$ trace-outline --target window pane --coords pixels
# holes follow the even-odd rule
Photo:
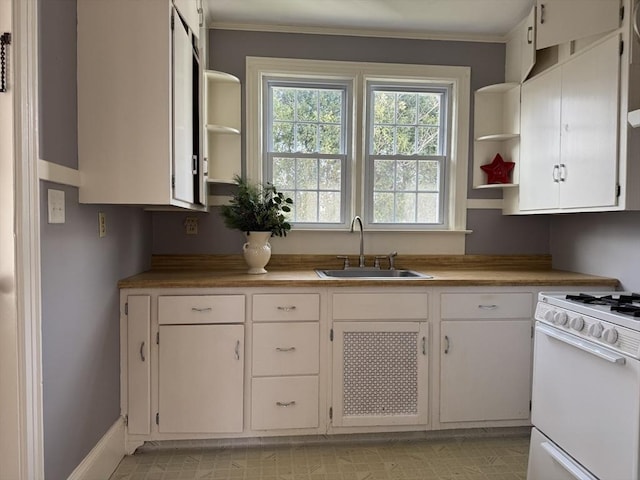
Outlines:
[[[395,104],[396,94],[392,92],[375,91],[374,94],[374,99],[373,103],[374,107],[374,124],[395,124]]]
[[[374,191],[389,190],[393,190],[394,186],[394,177],[395,179],[394,169],[395,161],[391,160],[374,160]]]
[[[297,118],[298,121],[310,121],[314,122],[318,120],[318,91],[311,89],[297,89],[296,94],[297,104],[296,108]]]
[[[397,127],[397,148],[395,153],[402,155],[413,155],[415,152],[415,127]]]
[[[418,127],[418,140],[416,148],[416,153],[419,155],[437,155],[441,154],[440,150],[439,128],[437,127]]]
[[[317,152],[317,124],[297,124],[296,129],[296,144],[295,151],[305,153],[313,153]]]
[[[317,159],[296,159],[296,177],[297,175],[296,184],[296,188],[308,190],[309,189],[316,190],[318,186],[318,178]]]
[[[294,89],[277,87],[273,89],[273,102],[272,100],[273,116],[274,120],[294,121],[294,116],[295,94]]]
[[[398,223],[415,223],[416,219],[416,193],[398,193],[396,196],[396,216],[395,221]]]
[[[319,121],[325,123],[333,123],[340,124],[342,120],[342,92],[338,90],[321,90],[319,93],[319,108],[320,116]]]
[[[336,154],[340,153],[341,147],[341,129],[340,125],[324,125],[320,124],[320,146],[318,151],[321,153],[330,154]]]
[[[295,159],[291,158],[274,158],[273,163],[273,179],[272,183],[280,190],[289,189],[293,189],[295,186]]]
[[[376,223],[393,223],[394,219],[394,193],[374,193],[373,198],[374,196],[373,221]]]
[[[394,127],[383,127],[379,126],[374,128],[372,153],[376,155],[389,155],[394,153]]]
[[[439,214],[439,206],[438,201],[439,195],[436,193],[418,193],[418,204],[417,221],[423,223],[440,223]]]
[[[405,160],[403,161],[398,161],[396,167],[396,190],[403,191],[415,191],[417,186],[417,161]]]
[[[417,94],[413,93],[402,93],[398,94],[397,109],[397,123],[407,125],[415,125],[417,117]]]
[[[418,165],[418,189],[422,191],[437,191],[439,188],[439,162],[431,161],[420,161]]]
[[[430,94],[421,94],[419,97],[419,116],[418,123],[424,125],[440,125],[440,105],[442,94],[428,93]]]
[[[341,161],[338,159],[321,159],[319,163],[319,190],[333,190],[340,191],[342,174]]]
[[[296,210],[295,222],[317,222],[317,192],[302,191],[298,191],[295,196]]]
[[[293,124],[291,123],[274,122],[272,134],[273,142],[273,151],[278,152],[294,152],[294,141]]]
[[[341,219],[340,217],[341,207],[341,196],[339,192],[319,192],[319,210],[318,221],[328,223],[339,223]]]

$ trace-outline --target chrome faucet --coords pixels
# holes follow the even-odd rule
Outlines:
[[[361,268],[365,267],[364,245],[363,226],[360,216],[356,215],[353,219],[351,223],[351,227],[350,232],[353,233],[354,231],[354,226],[357,220],[360,230],[360,240],[359,263],[359,267]]]

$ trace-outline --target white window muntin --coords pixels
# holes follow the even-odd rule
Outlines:
[[[265,181],[271,182],[274,174],[273,163],[275,158],[288,158],[298,161],[298,159],[339,160],[341,165],[340,194],[340,219],[336,222],[328,222],[318,221],[308,222],[291,219],[296,228],[342,228],[348,223],[351,210],[351,190],[350,185],[352,162],[351,158],[353,103],[352,81],[330,79],[319,75],[302,78],[275,76],[263,76],[262,88],[263,92],[262,97],[265,103],[263,110],[263,136],[265,148],[263,153],[262,174]],[[342,91],[340,148],[338,153],[311,152],[307,153],[295,151],[289,152],[275,152],[273,145],[273,98],[271,94],[271,87],[280,87],[296,89],[329,89]],[[320,188],[312,189],[297,188],[293,191],[283,187],[275,185],[281,190],[294,198],[294,212],[296,207],[295,196],[301,192],[317,192],[316,203],[316,210],[320,213]],[[326,192],[331,190],[321,190]]]
[[[379,229],[402,229],[410,230],[415,229],[426,230],[430,229],[439,230],[449,228],[449,194],[447,186],[449,182],[451,141],[452,109],[452,85],[447,83],[435,83],[431,81],[420,83],[409,83],[390,79],[386,81],[374,80],[366,82],[367,93],[366,102],[366,124],[364,157],[365,169],[365,197],[364,208],[366,225]],[[439,128],[438,155],[376,155],[372,154],[373,146],[374,123],[373,106],[373,95],[378,91],[401,92],[434,93],[442,95]],[[438,202],[438,221],[432,223],[416,222],[386,222],[374,221],[374,192],[375,160],[412,161],[433,161],[439,163]],[[416,185],[416,190],[406,191],[406,193],[430,193],[430,190],[419,190]],[[397,207],[394,202],[394,216]],[[389,193],[396,193],[396,190],[390,190]]]

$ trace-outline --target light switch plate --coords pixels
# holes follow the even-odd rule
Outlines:
[[[48,223],[53,224],[65,224],[65,192],[60,190],[48,189]]]

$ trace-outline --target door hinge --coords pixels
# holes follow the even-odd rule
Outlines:
[[[156,417],[155,419],[156,425],[159,425],[159,413],[156,413]]]
[[[174,189],[175,189],[175,174],[172,174],[171,179],[171,188]]]
[[[159,345],[159,330],[156,334],[156,344]]]
[[[622,55],[624,50],[624,42],[622,41],[620,41],[620,45],[619,54]]]
[[[624,19],[625,11],[625,7],[623,6],[621,6],[620,11],[620,21],[623,21]]]
[[[329,409],[329,419],[332,420],[333,418],[333,410],[331,406]]]
[[[620,197],[621,195],[621,187],[619,183],[616,187],[616,197]]]
[[[125,426],[128,426],[128,414],[124,416],[124,422]]]
[[[529,411],[532,411],[532,402],[530,399],[529,404]]]
[[[175,11],[172,10],[171,14],[171,18],[170,23],[171,30],[174,30],[175,26],[174,15],[175,17]]]
[[[126,302],[125,305],[124,309],[125,315],[128,315],[128,302]]]
[[[532,324],[531,329],[531,338],[534,338],[534,327]]]
[[[334,337],[334,332],[332,328],[330,331],[330,341],[333,341]]]

